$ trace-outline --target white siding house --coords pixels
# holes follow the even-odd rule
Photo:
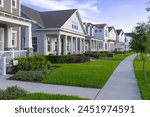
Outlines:
[[[85,32],[82,21],[79,14],[78,10],[74,9],[68,10],[54,11],[40,12],[25,6],[22,6],[22,15],[35,20],[38,23],[31,24],[33,25],[32,29],[33,37],[33,41],[34,53],[39,54],[49,55],[48,54],[64,55],[76,53],[77,54],[84,53],[85,51]],[[22,36],[22,40],[24,36],[24,34],[23,33]]]
[[[125,51],[127,51],[131,50],[130,45],[130,43],[132,40],[133,33],[125,33]]]
[[[125,51],[125,34],[122,29],[118,29],[117,31],[116,29],[117,35],[116,48],[116,50],[114,51],[121,52]]]
[[[95,36],[100,39],[103,43],[102,46],[102,50],[104,51],[108,51],[108,39],[109,33],[107,24],[97,24],[95,25],[97,29],[95,29]]]

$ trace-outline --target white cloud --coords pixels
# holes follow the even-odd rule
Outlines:
[[[79,11],[83,21],[94,23],[100,23],[101,20],[105,21],[105,18],[104,20],[100,18],[100,13],[101,13],[99,9],[98,4],[99,0],[22,0],[22,3],[26,5],[31,5],[37,7],[44,8],[46,10],[56,10],[73,9],[79,9]]]

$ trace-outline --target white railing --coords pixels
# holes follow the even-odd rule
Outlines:
[[[16,50],[12,49],[11,51],[0,51],[0,57],[6,57],[6,63],[9,64],[14,58],[21,57],[26,57],[27,53],[27,50]]]

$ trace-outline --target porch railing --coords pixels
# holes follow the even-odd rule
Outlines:
[[[13,59],[17,57],[26,57],[27,53],[27,50],[16,50],[12,49],[11,51],[0,51],[0,57],[6,57],[6,63],[9,64],[10,64]]]

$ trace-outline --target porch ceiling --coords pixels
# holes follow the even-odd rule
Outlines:
[[[18,16],[3,12],[4,11],[0,11],[0,23],[5,24],[6,24],[13,27],[20,26],[31,26],[31,23],[35,23],[35,21],[31,20]]]

